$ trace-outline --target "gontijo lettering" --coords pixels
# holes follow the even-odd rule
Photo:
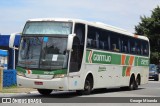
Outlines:
[[[111,56],[104,55],[98,54],[94,54],[93,56],[93,60],[96,61],[111,62]]]

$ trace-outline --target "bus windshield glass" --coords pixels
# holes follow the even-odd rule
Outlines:
[[[72,24],[71,22],[60,22],[48,21],[44,21],[40,22],[38,21],[36,22],[27,22],[24,29],[23,34],[57,34],[66,35],[71,34]]]
[[[21,44],[19,52],[19,57],[18,66],[24,67],[32,69],[33,68],[38,68],[51,70],[58,69],[67,68],[68,53],[66,52],[67,38],[62,38],[48,37],[44,36],[46,37],[22,37]]]

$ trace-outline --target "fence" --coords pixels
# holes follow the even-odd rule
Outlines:
[[[8,87],[14,85],[16,85],[17,80],[16,75],[16,70],[3,70],[3,87]]]
[[[17,84],[16,70],[3,70],[2,66],[1,68],[0,66],[0,91],[2,91],[3,87],[9,87]]]
[[[0,91],[2,91],[3,87],[3,69],[4,68],[0,67]]]

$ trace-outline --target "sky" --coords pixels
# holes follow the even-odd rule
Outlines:
[[[6,35],[16,32],[22,32],[24,26],[26,21],[29,19],[40,18],[74,18],[81,19],[93,22],[100,22],[114,26],[124,29],[132,33],[136,32],[135,31],[135,26],[136,24],[137,26],[140,21],[140,16],[150,16],[153,9],[157,7],[159,5],[160,7],[160,0],[1,0],[0,3],[0,33],[3,35],[8,34]]]

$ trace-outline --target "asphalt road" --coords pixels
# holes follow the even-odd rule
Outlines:
[[[35,91],[28,94],[25,93],[20,93],[20,94],[0,94],[0,97],[12,97],[12,98],[37,98],[37,99],[45,99],[45,100],[49,100],[49,102],[51,102],[51,103],[63,103],[60,105],[65,104],[66,105],[65,102],[71,101],[69,103],[72,103],[73,106],[73,103],[88,103],[86,101],[88,101],[89,100],[89,103],[94,104],[94,105],[99,104],[100,102],[98,102],[96,103],[96,101],[100,100],[101,99],[107,98],[107,100],[112,101],[112,99],[118,99],[117,101],[120,101],[121,104],[121,98],[124,97],[128,98],[134,98],[134,97],[150,98],[150,97],[157,98],[158,97],[160,99],[160,81],[152,81],[151,80],[148,82],[148,84],[143,85],[139,86],[138,90],[128,91],[128,90],[120,89],[120,88],[101,89],[101,90],[96,90],[92,92],[92,94],[89,95],[78,95],[74,91],[53,91],[52,94],[48,96],[43,96],[39,94],[38,92]],[[154,104],[154,106],[156,105],[160,105],[158,103]],[[146,106],[146,105],[144,105],[144,103],[143,103],[143,106]],[[122,99],[122,103],[123,103],[123,99]],[[75,101],[72,103],[72,101]],[[127,105],[127,103],[124,104]],[[110,104],[110,106],[113,106]],[[37,106],[40,106],[40,105],[37,105]],[[80,100],[81,102],[79,102]]]

